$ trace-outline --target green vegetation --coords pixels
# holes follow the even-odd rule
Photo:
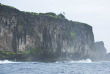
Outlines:
[[[17,9],[15,7],[7,5],[4,5],[0,3],[0,6],[6,6],[13,9]]]
[[[47,12],[49,13],[45,13],[44,15],[52,17],[57,18],[65,19],[65,16],[61,13],[57,15],[56,14],[52,12]]]
[[[33,61],[31,60],[36,61],[36,60],[41,61],[48,61],[46,62],[50,61],[54,61],[52,60],[55,59],[55,55],[53,51],[46,49],[42,49],[33,48],[29,49],[23,52],[17,52],[19,53],[12,52],[8,52],[1,50],[0,51],[0,59],[5,60],[3,59],[14,60],[16,59],[18,61]]]
[[[19,32],[22,32],[23,31],[23,27],[24,26],[20,25],[18,27]]]
[[[11,60],[20,59],[21,58],[20,54],[22,53],[20,53],[8,52],[1,50],[0,51],[0,59],[7,59]]]
[[[37,48],[33,48],[29,49],[27,51],[23,52],[22,53],[22,54],[27,55],[35,56],[37,51]]]
[[[56,14],[52,12],[45,13],[46,16],[54,17],[55,18],[59,18]]]
[[[54,58],[54,55],[53,51],[46,49],[42,49],[32,48],[28,50],[24,52],[23,51],[23,55],[24,55],[28,57],[29,57],[40,60],[47,61]]]
[[[90,26],[87,24],[82,22],[74,21],[70,20],[70,22],[76,24],[77,25],[78,24],[82,24]]]
[[[43,16],[47,16],[55,18],[65,19],[65,16],[61,13],[57,15],[55,13],[51,12],[45,13],[41,13],[29,12],[22,11],[23,13],[28,14],[34,15],[39,16],[37,15]]]
[[[58,16],[56,14],[52,12],[47,12],[49,13],[45,13],[46,15],[51,16]]]
[[[39,15],[45,15],[45,13],[39,13]]]
[[[70,20],[71,23],[74,23],[74,21]]]
[[[9,56],[14,54],[16,53],[8,52],[7,52],[0,50],[0,57],[6,58],[6,56]]]
[[[70,32],[70,35],[73,39],[76,35],[75,32]]]
[[[38,16],[39,14],[34,12],[30,12],[22,11],[23,13],[28,14],[34,15]]]
[[[11,60],[15,61],[13,60],[20,61],[26,61],[27,59],[27,54],[26,56],[25,52],[16,52],[18,53],[13,52],[9,52],[1,50],[0,51],[0,60],[9,59],[7,60]]]
[[[57,15],[59,16],[57,17],[64,19],[66,19],[64,15],[61,13]]]
[[[23,21],[23,24],[27,24],[27,22]]]
[[[55,18],[66,19],[64,15],[64,14],[61,13],[57,15],[56,14],[52,12],[44,13],[40,13],[30,12],[22,11],[23,13],[33,15],[32,17],[35,16],[44,15],[42,16],[47,16]],[[0,6],[6,6],[13,9],[15,9],[17,8],[15,8],[11,6],[0,4]],[[17,10],[18,10],[19,9],[17,9]]]
[[[40,14],[33,12],[29,12],[33,15],[38,15]]]

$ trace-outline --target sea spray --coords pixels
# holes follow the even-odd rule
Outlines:
[[[75,60],[74,62],[73,60],[69,61],[58,61],[54,63],[92,63],[92,60],[88,59],[83,60],[85,59],[77,61]]]
[[[20,62],[16,62],[7,60],[0,60],[0,64],[7,63],[18,63]]]
[[[69,61],[72,63],[91,63],[93,62],[89,59],[84,60],[83,58],[83,60],[75,61]]]

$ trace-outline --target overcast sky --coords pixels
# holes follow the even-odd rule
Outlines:
[[[13,6],[22,11],[27,11],[40,13],[41,11],[42,13],[49,12],[55,12],[56,14],[60,13],[65,12],[65,15],[67,19],[75,21],[83,22],[88,24],[92,26],[93,28],[94,35],[95,39],[95,41],[104,41],[105,45],[106,48],[109,53],[110,51],[110,0],[0,0],[0,3]]]

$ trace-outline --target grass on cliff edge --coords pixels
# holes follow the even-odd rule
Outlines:
[[[0,6],[6,6],[13,9],[16,9],[16,8],[12,6],[6,5],[0,3]],[[17,10],[18,10],[19,9],[17,9]]]
[[[59,14],[58,15],[52,12],[42,13],[30,12],[21,11],[24,12],[22,13],[29,14],[39,16],[47,16],[55,18],[66,19],[66,16],[65,18],[64,14],[61,13]]]
[[[73,23],[77,23],[78,25],[78,23],[87,25],[89,24],[78,22],[80,21],[74,21],[66,19],[66,18],[63,13],[59,13],[57,16],[56,14],[52,12],[42,13],[31,12],[21,11],[22,12],[27,14],[31,14],[33,16],[39,16],[40,15],[47,16],[55,18],[65,19]],[[4,6],[14,9],[19,10],[17,9],[16,8],[12,6],[6,5],[0,3],[0,6]]]

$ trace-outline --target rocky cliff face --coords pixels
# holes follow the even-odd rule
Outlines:
[[[110,61],[110,53],[107,53],[105,56],[105,60],[108,61]]]
[[[54,56],[59,57],[59,60],[70,60],[68,59],[76,60],[85,59],[91,57],[92,57],[92,52],[95,51],[94,38],[92,30],[92,27],[86,24],[77,22],[70,21],[66,19],[57,17],[50,16],[43,14],[36,14],[32,13],[22,12],[14,8],[8,7],[9,6],[0,5],[0,50],[14,52],[19,52],[23,51],[30,50],[33,48],[39,49],[45,51],[45,50],[52,51],[54,54]],[[48,53],[47,51],[46,55]]]
[[[96,50],[95,55],[95,59],[93,60],[98,61],[104,61],[105,59],[105,57],[107,53],[106,48],[104,46],[104,42],[100,41],[101,42],[96,42],[95,44]]]

